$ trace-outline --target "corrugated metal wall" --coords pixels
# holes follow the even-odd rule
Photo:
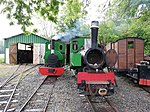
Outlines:
[[[7,59],[6,58],[8,58],[8,56],[6,56],[6,49],[9,49],[11,43],[33,43],[34,44],[35,43],[44,44],[50,40],[48,40],[46,39],[34,34],[27,35],[22,33],[22,34],[17,35],[7,38],[5,38],[4,43],[5,58],[5,60],[5,64]]]
[[[9,43],[44,43],[48,42],[48,40],[41,37],[33,34],[28,35],[22,34],[18,34],[20,35],[13,36],[9,38],[6,38],[5,41],[5,48],[8,48],[9,47]]]

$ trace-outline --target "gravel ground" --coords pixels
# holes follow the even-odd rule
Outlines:
[[[45,106],[48,100],[49,96],[49,91],[52,90],[52,86],[49,84],[50,85],[44,84],[39,88],[41,89],[38,89],[37,93],[33,96],[31,100],[25,108],[24,111],[27,111],[29,109],[44,109]],[[48,91],[45,91],[46,90]]]
[[[26,101],[30,96],[36,89],[39,84],[41,83],[44,78],[43,76],[39,75],[40,74],[36,71],[38,70],[36,69],[23,79],[21,83],[19,84],[17,92],[19,93],[19,96],[14,99],[17,99],[18,101],[18,105],[16,111],[17,112],[17,110],[21,108],[21,107]]]
[[[3,69],[1,69],[1,75],[2,73],[0,80],[1,78],[1,85],[4,81],[5,83],[5,81],[9,76],[15,72],[15,73],[19,73],[26,68],[25,67],[24,65],[20,66],[12,66],[11,68],[10,64],[7,68],[7,65],[5,65],[1,67],[3,67]],[[2,86],[1,90],[11,90],[15,88],[15,84],[16,85],[19,78],[20,77],[17,77],[15,78],[8,83],[3,87]],[[10,92],[0,92],[0,95],[8,95],[12,94],[12,91],[8,91]],[[1,103],[2,101],[6,101],[10,98],[8,97],[1,97],[0,99]],[[0,104],[0,111],[2,108],[3,110],[6,105],[7,104],[5,104]],[[16,104],[12,104],[13,108],[15,105]],[[15,102],[17,101],[13,99],[12,101],[16,101]]]
[[[2,84],[4,80],[6,80],[14,71],[15,73],[15,71],[18,67],[20,65],[10,65],[4,64],[0,64],[0,86]]]
[[[48,107],[48,112],[90,112],[90,109],[88,103],[86,104],[87,103],[82,103],[82,99],[80,95],[78,93],[77,86],[75,81],[75,77],[72,77],[70,72],[68,72],[66,71],[64,75],[58,78],[58,81],[56,83],[53,94],[52,95],[52,99],[51,99],[49,104]]]
[[[12,65],[4,64],[0,64],[0,85],[10,76],[15,72],[15,74],[17,74],[24,70],[31,67],[30,66],[30,65],[27,66],[23,65],[19,66],[20,65]],[[31,64],[31,66],[32,66],[32,65]]]
[[[79,94],[78,93],[77,86],[75,81],[73,77],[72,78],[70,72],[67,72],[66,70],[65,74],[58,78],[57,82],[55,83],[55,87],[53,91],[52,98],[49,103],[47,112],[83,112],[90,112],[90,109],[88,103],[82,103],[82,100]],[[19,101],[18,104],[18,106],[16,112],[21,107],[24,102],[25,104],[26,99],[31,95],[36,88],[38,84],[42,81],[44,77],[40,75],[36,72],[34,73],[32,73],[32,75],[27,76],[21,83],[18,88],[19,88],[19,96],[17,100]],[[26,108],[30,109],[32,108],[42,108],[40,102],[38,105],[40,106],[34,105],[34,102],[31,102]],[[52,89],[52,85],[48,85],[50,86],[45,88],[47,93],[47,95],[44,91],[44,96],[47,97],[48,91],[49,93]],[[43,100],[43,96],[42,95],[41,99],[39,98],[40,96],[38,98],[36,97],[33,98],[35,102],[37,100]],[[43,92],[39,92],[39,94],[43,93]],[[47,98],[45,98],[45,102],[47,99]]]
[[[118,110],[118,112],[149,112],[150,110],[150,97],[149,93],[146,92],[137,86],[124,77],[118,77],[117,75],[116,79],[118,84],[118,87],[116,89],[116,94],[115,92],[114,96],[110,97],[110,100]]]
[[[140,88],[134,84],[128,79],[124,77],[120,77],[116,76],[117,84],[118,82],[118,87],[115,88],[115,94],[113,96],[109,96],[107,97],[111,104],[115,109],[118,112],[150,112],[150,94]],[[106,109],[107,111],[107,108],[110,112],[114,112],[112,111],[114,110],[110,111],[111,107],[108,104],[103,97],[92,97],[92,101],[94,101],[98,103],[94,103],[94,107],[96,107],[96,111],[97,110],[101,111],[100,110],[104,111]]]
[[[91,108],[90,108],[88,103],[84,101],[85,99],[83,96],[79,95],[79,90],[77,90],[77,86],[76,84],[75,77],[72,77],[72,73],[67,71],[66,70],[65,74],[58,78],[57,83],[56,81],[55,87],[53,91],[52,97],[49,103],[47,112],[91,112]],[[113,105],[118,111],[119,112],[149,112],[150,110],[150,95],[146,92],[142,90],[131,82],[127,80],[126,81],[124,77],[120,77],[116,76],[117,84],[118,82],[118,87],[116,87],[115,93],[113,96],[109,96],[108,98]],[[37,69],[36,69],[21,82],[18,88],[16,93],[20,93],[13,98],[18,100],[18,104],[17,109],[18,109],[22,106],[25,101],[31,94],[36,88],[38,84],[42,81],[44,77],[39,74]],[[4,75],[0,75],[0,84],[2,83],[5,78],[9,75],[8,71],[15,71],[15,68],[19,67],[17,66],[10,66],[9,64],[8,68],[5,64],[1,69],[1,64],[0,66],[0,73],[4,73],[2,74]],[[48,90],[47,86],[45,91],[50,92],[51,90],[51,84]],[[100,99],[94,98],[95,100],[99,100]],[[8,73],[5,76],[4,74]],[[48,95],[44,95],[45,97]],[[99,104],[96,105],[100,106]]]
[[[21,65],[19,68],[19,65],[15,66],[10,66],[10,65],[7,67],[5,67],[5,70],[1,70],[3,74],[3,75],[0,76],[0,81],[1,85],[11,74],[13,74],[14,71],[16,71],[16,69],[18,69],[17,72],[14,73],[16,74],[21,73],[23,71],[33,66],[34,65],[27,65],[29,66]],[[16,95],[14,96],[12,100],[14,100],[18,102],[14,104],[12,103],[10,107],[19,107],[16,105],[20,104],[21,99],[20,101],[19,97],[21,97],[20,90],[23,94],[24,92],[22,89],[21,91],[21,87],[23,87],[29,88],[27,87],[29,86],[23,86],[21,85],[22,83],[20,83],[20,84],[17,88],[18,88],[15,92]],[[16,83],[20,77],[21,76],[17,77],[9,82],[10,83],[6,83],[8,84],[1,89],[4,89],[8,90],[10,89],[14,89],[14,88],[16,84]],[[5,101],[6,98],[2,97],[0,100],[1,101]],[[0,94],[11,94],[11,92],[3,93],[0,92]],[[31,72],[29,76],[33,76],[32,75],[30,75],[35,73],[35,69],[33,72]],[[4,104],[2,105],[0,105],[2,107]],[[37,82],[36,84],[39,82],[35,81],[36,82]],[[0,109],[1,110],[3,108],[0,108]],[[30,79],[29,77],[28,81]],[[27,92],[26,92],[27,94],[29,93]],[[6,64],[5,66],[7,66]],[[30,71],[32,71],[31,69]],[[11,73],[9,73],[10,71]],[[37,79],[39,79],[38,77]],[[20,87],[20,85],[22,86]],[[31,85],[31,82],[30,83]]]

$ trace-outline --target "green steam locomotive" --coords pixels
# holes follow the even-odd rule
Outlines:
[[[66,47],[65,43],[60,41],[52,40],[51,42],[47,42],[46,44],[45,51],[44,59],[45,61],[45,65],[44,67],[40,67],[39,70],[39,71],[42,75],[55,76],[59,76],[63,74],[64,73],[64,69],[63,67],[65,64]]]

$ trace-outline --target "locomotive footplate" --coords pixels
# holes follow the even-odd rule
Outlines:
[[[114,74],[113,72],[103,73],[95,73],[83,72],[79,72],[78,75],[77,81],[78,85],[78,89],[83,90],[82,94],[89,95],[108,96],[113,94],[114,92]]]
[[[114,83],[114,72],[102,73],[99,72],[99,73],[94,72],[96,73],[92,72],[93,73],[89,72],[78,72],[77,77],[77,83],[80,84],[83,80],[88,81],[110,81],[113,85]]]
[[[57,68],[45,67],[39,67],[39,70],[40,74],[47,76],[61,76],[64,72],[64,68],[60,67],[61,68]]]

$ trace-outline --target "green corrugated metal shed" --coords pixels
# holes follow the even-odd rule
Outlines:
[[[27,34],[22,33],[8,38],[6,38],[4,40],[4,44],[5,58],[5,63],[6,61],[6,48],[9,48],[9,44],[12,43],[42,43],[40,44],[48,42],[49,40],[46,39],[32,33],[27,35]]]
[[[5,48],[8,48],[9,47],[9,43],[44,43],[48,42],[48,40],[37,35],[33,34],[27,35],[22,33],[22,34],[17,35],[7,38],[4,39]]]

